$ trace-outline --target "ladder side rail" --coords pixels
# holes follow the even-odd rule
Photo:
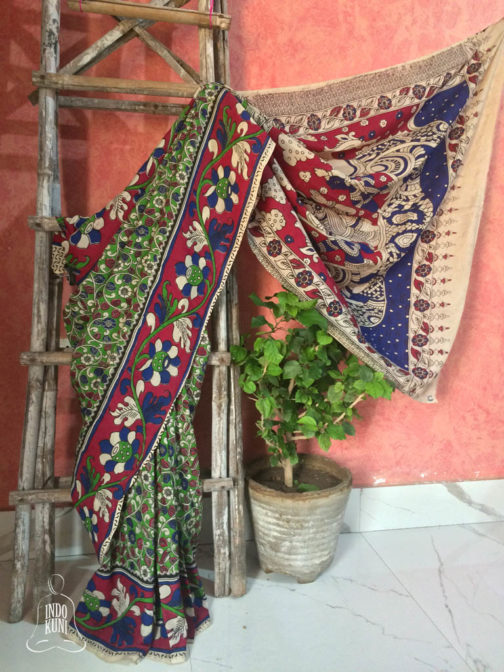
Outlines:
[[[215,478],[227,476],[228,470],[227,458],[228,442],[228,374],[229,366],[216,366],[212,372],[212,401],[211,476]],[[213,492],[212,497],[212,511],[214,555],[214,593],[216,597],[229,595],[230,581],[229,492]],[[215,67],[213,30],[208,28],[199,28],[200,72],[203,82],[215,81]],[[212,319],[214,348],[218,351],[228,351],[227,318],[225,291],[224,290],[215,305]],[[198,0],[198,11],[209,12],[209,0]]]
[[[18,488],[26,491],[34,486],[40,424],[43,402],[45,370],[41,365],[30,366],[28,377],[25,419],[21,449]],[[38,215],[52,216],[53,162],[54,155],[52,145],[56,137],[55,121],[57,105],[56,92],[51,90],[41,90],[39,98],[39,147],[37,177],[37,200],[36,211]],[[44,351],[47,347],[49,290],[49,260],[51,239],[50,234],[38,231],[35,235],[33,295],[32,306],[32,325],[30,347],[32,351]],[[16,507],[11,601],[8,619],[11,623],[22,619],[25,588],[28,569],[31,505],[21,504]],[[60,0],[43,0],[41,27],[41,71],[57,72],[59,52]]]

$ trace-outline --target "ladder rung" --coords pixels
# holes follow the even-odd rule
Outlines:
[[[148,101],[122,100],[106,98],[100,98],[69,96],[60,96],[58,98],[58,106],[64,108],[72,108],[114,111],[121,111],[172,116],[179,116],[186,106],[173,103],[163,103]]]
[[[229,30],[231,21],[231,16],[218,13],[212,14],[211,23],[209,13],[194,10],[180,9],[168,7],[157,7],[119,0],[68,0],[68,7],[73,10],[130,18],[136,18],[154,21],[160,21],[179,24],[188,24],[206,28],[218,28],[224,30]]]
[[[46,503],[65,504],[71,504],[70,488],[61,488],[55,488],[39,489],[20,491],[11,491],[9,494],[9,505]],[[234,488],[234,482],[232,478],[208,478],[202,480],[203,492],[210,492],[230,490]]]
[[[198,85],[184,83],[125,79],[109,77],[93,77],[89,76],[48,73],[36,71],[32,73],[32,83],[39,88],[46,88],[60,90],[82,90],[118,93],[126,93],[137,95],[168,96],[182,98],[192,98],[198,89]]]
[[[22,352],[20,355],[20,364],[25,366],[38,365],[46,366],[69,365],[72,360],[73,354],[71,350],[62,350],[58,351],[32,352]],[[209,356],[208,363],[214,366],[229,366],[231,363],[231,357],[229,352],[211,352]]]
[[[55,232],[59,232],[60,228],[56,217],[42,216],[28,216],[28,224],[29,228],[36,231]]]

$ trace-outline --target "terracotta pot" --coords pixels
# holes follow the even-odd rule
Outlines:
[[[247,469],[247,475],[255,537],[261,568],[266,572],[274,572],[291,575],[300,583],[308,583],[314,581],[332,562],[336,549],[345,509],[350,492],[352,479],[350,471],[326,457],[311,455],[300,455],[306,465],[314,469],[325,471],[341,480],[337,486],[313,492],[297,493],[286,493],[269,488],[255,481],[253,477],[269,466],[269,458],[263,458],[251,464]]]

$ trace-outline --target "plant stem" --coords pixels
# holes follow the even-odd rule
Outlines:
[[[284,474],[284,482],[285,486],[289,488],[293,488],[293,466],[289,458],[284,458],[281,462]]]
[[[366,397],[365,393],[361,393],[348,407],[347,410],[352,408],[358,403]],[[339,417],[334,420],[334,424],[337,424],[343,420],[346,416],[346,412],[343,412]]]

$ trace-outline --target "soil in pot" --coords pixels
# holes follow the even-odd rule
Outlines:
[[[294,481],[300,484],[306,484],[316,486],[317,490],[322,490],[334,487],[341,483],[341,479],[332,474],[323,471],[306,465],[301,461],[293,468],[294,476]],[[269,467],[260,471],[254,475],[254,480],[262,485],[271,489],[283,492],[298,492],[297,486],[290,488],[286,487],[283,481],[283,471],[281,467]]]

